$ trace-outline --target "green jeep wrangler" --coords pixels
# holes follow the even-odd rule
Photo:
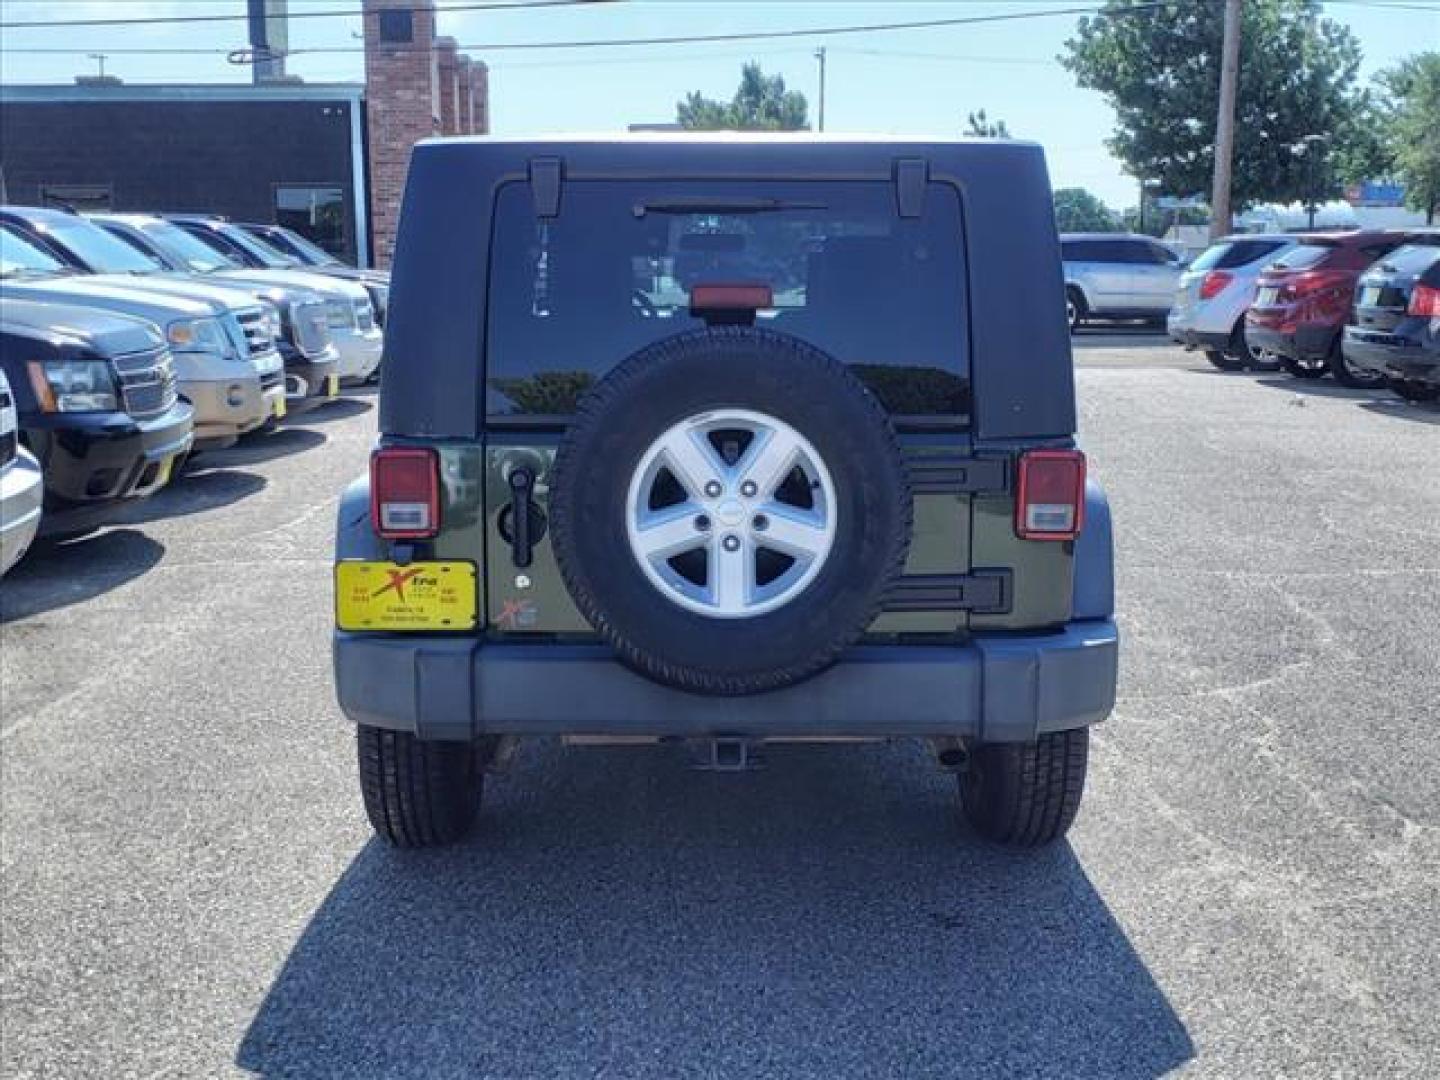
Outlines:
[[[520,736],[560,736],[573,744],[685,740],[711,768],[742,770],[765,740],[926,738],[958,780],[962,807],[976,831],[995,841],[1029,847],[1062,837],[1075,817],[1084,784],[1089,728],[1113,708],[1117,665],[1109,511],[1075,444],[1074,389],[1060,256],[1043,153],[1027,143],[917,142],[796,136],[551,139],[424,142],[413,154],[394,265],[378,442],[368,475],[345,491],[338,517],[334,657],[339,703],[357,727],[361,792],[375,831],[402,847],[455,841],[475,822],[485,772],[504,763]]]

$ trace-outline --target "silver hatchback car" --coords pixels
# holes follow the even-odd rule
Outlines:
[[[1180,277],[1167,325],[1169,336],[1189,349],[1202,349],[1210,363],[1221,370],[1239,370],[1246,367],[1266,369],[1279,366],[1279,359],[1245,341],[1245,314],[1255,298],[1257,280],[1263,270],[1294,247],[1301,237],[1285,234],[1240,234],[1222,238],[1197,257]]]
[[[1060,236],[1066,288],[1067,317],[1073,333],[1088,319],[1143,319],[1161,322],[1169,312],[1182,266],[1180,254],[1149,236],[1119,233],[1067,233]]]

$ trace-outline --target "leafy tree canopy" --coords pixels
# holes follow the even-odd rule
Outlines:
[[[986,111],[982,108],[976,112],[969,112],[967,119],[967,126],[964,133],[966,137],[1008,139],[1012,137],[1005,122],[998,119],[992,122],[987,119]]]
[[[1062,188],[1054,191],[1053,196],[1057,229],[1061,232],[1102,232],[1119,231],[1122,225],[1115,215],[1092,193],[1082,188]]]
[[[1319,0],[1246,0],[1243,9],[1235,128],[1232,197],[1237,209],[1256,202],[1324,199],[1338,189],[1340,167],[1366,98],[1354,86],[1362,52],[1351,31],[1321,16]],[[1222,3],[1173,0],[1160,7],[1126,14],[1136,0],[1109,0],[1100,14],[1080,20],[1061,60],[1083,87],[1099,90],[1116,110],[1119,125],[1108,145],[1133,176],[1156,182],[1166,194],[1209,193],[1212,178],[1224,7]]]
[[[1440,51],[1416,54],[1381,74],[1378,81],[1389,99],[1385,106],[1387,145],[1395,174],[1405,185],[1409,204],[1425,212],[1431,224],[1440,210]]]
[[[740,84],[732,101],[726,103],[707,98],[698,92],[692,92],[682,101],[677,103],[677,120],[683,128],[699,130],[808,130],[807,102],[803,93],[786,90],[784,79],[781,75],[765,76],[758,63],[751,62],[744,65]]]

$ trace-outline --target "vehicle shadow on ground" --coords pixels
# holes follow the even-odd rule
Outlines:
[[[1263,374],[1255,379],[1256,385],[1272,390],[1287,391],[1297,394],[1321,397],[1342,398],[1358,401],[1374,401],[1381,397],[1392,397],[1385,389],[1369,389],[1349,388],[1327,379],[1313,380],[1284,375]]]
[[[1406,401],[1397,397],[1386,399],[1378,399],[1361,402],[1360,408],[1387,416],[1408,421],[1440,426],[1440,402],[1428,403],[1418,403]]]
[[[309,412],[296,415],[293,420],[286,422],[302,428],[309,425],[341,421],[369,411],[373,408],[372,402],[351,395],[357,394],[357,390],[346,390],[347,395]],[[295,430],[287,426],[286,430]]]
[[[914,746],[772,750],[766,771],[734,775],[689,771],[667,750],[568,750],[544,743],[524,753],[517,773],[492,784],[480,836],[465,846],[432,852],[397,852],[373,840],[361,850],[303,932],[238,1049],[237,1064],[262,1076],[435,1075],[554,1076],[1159,1076],[1194,1056],[1188,1034],[1067,845],[1021,855],[984,845],[955,822],[953,786]]]
[[[0,626],[91,599],[121,586],[145,574],[160,561],[166,550],[163,545],[138,530],[120,528],[59,544],[39,540],[0,584]]]
[[[225,468],[214,468],[206,471],[186,472],[152,496],[135,502],[117,514],[115,521],[121,524],[141,524],[205,512],[229,506],[261,491],[267,484],[266,478],[257,474]]]
[[[277,429],[252,433],[234,446],[222,450],[208,451],[191,460],[186,475],[205,472],[212,469],[240,467],[260,464],[286,456],[302,453],[320,447],[329,440],[325,434],[300,427],[283,427]]]

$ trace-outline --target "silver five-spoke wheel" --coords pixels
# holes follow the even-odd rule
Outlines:
[[[666,598],[687,609],[718,618],[749,618],[778,608],[801,594],[822,569],[836,536],[836,500],[831,476],[813,445],[793,427],[772,416],[752,410],[721,409],[690,417],[670,427],[651,443],[635,469],[627,494],[626,525],[630,548],[644,573]]]

